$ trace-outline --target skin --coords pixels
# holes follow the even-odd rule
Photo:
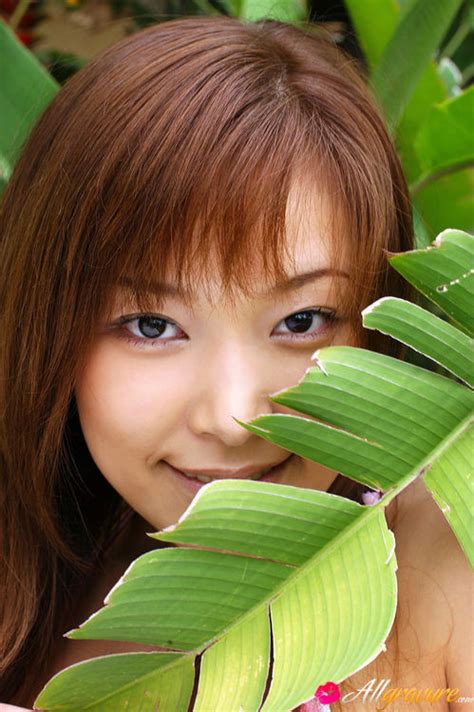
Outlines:
[[[113,328],[120,317],[136,313],[124,290],[118,290],[110,321],[100,326],[75,387],[80,421],[89,450],[102,473],[130,505],[154,528],[163,528],[177,521],[195,496],[165,463],[182,470],[253,466],[257,470],[288,458],[289,452],[244,430],[231,416],[247,422],[258,415],[290,411],[269,401],[267,395],[297,383],[311,363],[310,357],[317,348],[331,344],[355,344],[354,330],[342,314],[336,322],[319,315],[308,321],[308,333],[292,333],[284,321],[289,315],[313,308],[337,309],[336,286],[348,288],[349,277],[337,274],[320,277],[276,297],[266,295],[269,284],[262,284],[256,296],[240,295],[231,302],[223,296],[218,278],[211,278],[205,289],[196,277],[195,298],[190,309],[174,296],[166,297],[154,313],[173,322],[158,339],[147,339],[137,319],[122,328]],[[331,220],[328,202],[318,195],[295,189],[290,196],[287,215],[290,276],[330,267]],[[315,463],[294,456],[280,475],[279,482],[296,486],[327,490],[337,473]],[[349,271],[348,258],[342,253],[337,269]],[[134,336],[142,341],[135,345],[122,337]]]

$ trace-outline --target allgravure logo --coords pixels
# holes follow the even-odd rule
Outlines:
[[[429,702],[433,704],[442,700],[448,702],[474,702],[474,697],[460,696],[458,688],[438,688],[434,689],[429,687],[421,688],[411,687],[413,688],[390,687],[390,679],[383,679],[379,682],[374,678],[357,690],[349,692],[341,697],[339,686],[335,683],[330,681],[318,687],[315,693],[315,697],[321,705],[328,705],[332,702],[339,700],[343,703],[349,703],[355,701],[375,704],[377,710],[385,710],[395,701],[409,703]]]

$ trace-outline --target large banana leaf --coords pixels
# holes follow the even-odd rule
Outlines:
[[[472,307],[474,300],[474,238],[461,231],[447,230],[439,235],[430,251],[417,251],[392,257],[391,263],[407,279],[449,316],[452,321],[461,328],[457,329],[443,322],[434,324],[432,316],[429,332],[422,335],[414,329],[401,340],[422,351],[473,387],[474,355],[473,347],[474,325]],[[452,442],[424,475],[424,481],[446,517],[471,563],[474,567],[474,485],[470,471],[474,449],[474,434],[472,424]],[[375,328],[385,331],[385,327],[380,323],[372,323]],[[387,332],[401,338],[392,328]],[[431,346],[427,346],[427,339],[431,341]],[[420,349],[420,338],[424,342]],[[368,326],[366,318],[363,325]]]
[[[255,481],[226,480],[204,485],[178,523],[152,536],[173,546],[149,552],[135,561],[105,600],[106,606],[68,636],[72,638],[126,640],[159,646],[163,652],[111,655],[76,664],[55,676],[39,696],[35,706],[44,709],[112,711],[126,709],[186,712],[195,687],[194,711],[207,712],[269,712],[290,710],[313,696],[317,687],[329,680],[340,682],[378,656],[393,623],[396,607],[396,564],[393,534],[388,530],[383,511],[389,502],[416,478],[423,476],[474,567],[473,523],[470,508],[474,492],[465,468],[472,435],[473,392],[461,383],[387,356],[351,347],[330,347],[315,353],[316,366],[309,369],[298,385],[273,396],[273,400],[304,413],[307,417],[280,414],[260,417],[242,426],[292,451],[329,466],[384,492],[378,504],[367,507],[329,493]],[[364,312],[365,325],[393,334],[436,360],[467,381],[473,381],[467,350],[469,337],[455,327],[400,300],[382,300]],[[391,261],[467,329],[464,312],[444,300],[454,287],[461,303],[470,287],[470,278],[453,277],[455,266],[464,274],[472,262],[473,237],[455,231],[446,231],[431,249],[395,256]]]
[[[144,667],[131,685],[126,655],[110,657],[110,669],[102,659],[74,665],[54,679],[35,704],[46,709],[87,709],[104,711],[121,709],[146,690],[151,694],[139,709],[175,712],[188,709],[189,695],[180,706],[164,706],[163,696],[169,694],[167,680],[171,670],[181,669],[182,684],[190,693],[192,674],[191,662],[202,652],[198,693],[193,709],[205,712],[259,710],[270,665],[270,634],[273,638],[273,683],[262,710],[290,710],[304,700],[311,699],[318,684],[330,679],[341,680],[379,653],[392,624],[396,605],[396,570],[393,535],[388,531],[381,507],[366,507],[327,493],[250,481],[227,480],[205,485],[180,523],[156,537],[169,542],[183,542],[183,546],[149,552],[136,561],[107,600],[108,605],[69,637],[137,640],[181,651],[171,661],[168,653],[155,653],[166,661],[150,673],[149,657],[142,655],[137,662]],[[117,665],[123,671],[105,688],[97,684],[101,676],[112,676]]]
[[[414,0],[402,15],[372,74],[372,82],[375,92],[384,111],[387,122],[394,129],[425,68],[433,56],[461,5],[463,0],[432,0],[428,3],[424,0]]]

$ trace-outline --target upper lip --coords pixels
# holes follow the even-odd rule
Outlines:
[[[274,463],[263,464],[258,466],[254,465],[250,465],[236,469],[222,468],[191,469],[186,467],[180,468],[173,465],[174,469],[184,472],[192,476],[208,476],[222,479],[241,478],[249,478],[251,476],[271,467],[275,467],[288,460],[291,455],[287,455],[284,459]]]

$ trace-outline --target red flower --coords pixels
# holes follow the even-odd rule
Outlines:
[[[28,47],[33,43],[34,39],[33,35],[29,31],[19,30],[15,33],[21,43]]]

